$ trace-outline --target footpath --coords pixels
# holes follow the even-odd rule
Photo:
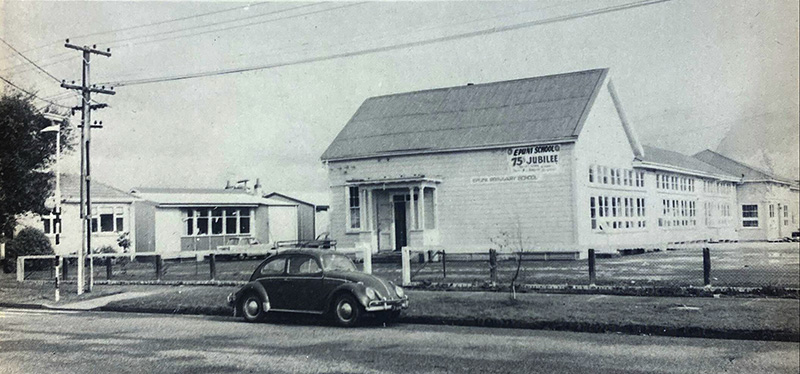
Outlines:
[[[590,294],[516,293],[516,299],[506,292],[438,291],[407,290],[411,305],[398,322],[403,323],[497,327],[554,330],[582,332],[636,334],[687,337],[800,342],[800,300],[762,297],[683,297],[594,295]],[[74,286],[67,285],[62,294],[62,300],[57,303],[53,301],[52,287],[0,282],[0,307],[47,308],[51,309],[232,316],[232,308],[227,306],[226,297],[237,288],[231,285],[178,286],[128,285],[96,285],[92,293],[76,297]]]

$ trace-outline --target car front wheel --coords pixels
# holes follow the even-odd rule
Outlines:
[[[363,312],[362,307],[352,295],[348,294],[341,294],[335,299],[332,312],[334,321],[337,325],[345,327],[355,326],[358,323]]]
[[[242,312],[242,315],[247,322],[259,322],[264,320],[265,314],[263,307],[264,302],[261,297],[257,294],[253,293],[249,293],[241,299],[240,307]]]

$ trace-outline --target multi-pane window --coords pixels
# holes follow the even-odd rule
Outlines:
[[[92,208],[91,229],[92,233],[101,232],[123,232],[125,229],[125,211],[123,207],[115,207],[103,206],[103,207]]]
[[[770,204],[769,207],[769,216],[770,218],[774,218],[775,216],[775,206],[774,204]]]
[[[658,225],[661,227],[673,227],[696,226],[696,202],[691,200],[678,200],[662,199],[662,215],[658,220]]]
[[[348,187],[348,197],[349,219],[349,229],[361,229],[361,209],[360,192],[358,187]]]
[[[758,227],[758,205],[752,204],[742,205],[742,227]]]
[[[590,197],[590,209],[591,229],[597,230],[607,231],[640,228],[644,228],[646,224],[645,198],[614,196],[598,196],[596,197]]]
[[[183,236],[190,236],[215,235],[221,235],[225,234],[234,235],[249,234],[251,231],[251,224],[252,212],[251,208],[237,207],[231,207],[229,208],[214,208],[184,209],[182,210],[184,226]]]
[[[590,183],[609,184],[619,186],[644,187],[644,171],[635,171],[630,169],[612,168],[601,166],[591,165],[589,168],[588,177]]]
[[[788,226],[789,222],[788,217],[788,205],[784,205],[783,208],[783,222],[784,226]]]

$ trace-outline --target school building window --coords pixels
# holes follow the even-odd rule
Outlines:
[[[783,221],[784,226],[788,226],[789,223],[788,218],[788,205],[784,205],[783,208],[783,216],[784,220]]]
[[[758,227],[758,205],[752,204],[742,205],[742,227]]]
[[[100,232],[123,232],[125,228],[124,208],[120,207],[101,207],[92,209],[91,230],[93,233]]]
[[[194,209],[182,209],[184,227],[183,236],[220,235],[227,234],[234,235],[249,234],[251,231],[252,210],[250,208],[238,207],[230,207],[232,208]]]
[[[360,220],[361,222],[360,198],[359,194],[360,192],[358,187],[349,187],[348,190],[349,222],[349,229],[361,229]]]
[[[598,196],[596,197],[590,197],[590,220],[592,229],[606,231],[640,228],[646,227],[646,221],[645,198],[613,196]]]
[[[594,166],[590,166],[589,171],[589,182],[592,183],[594,182],[595,178],[595,168]]]

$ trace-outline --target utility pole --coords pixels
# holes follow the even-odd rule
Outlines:
[[[82,114],[81,126],[81,203],[80,214],[82,222],[82,231],[85,236],[78,254],[78,296],[84,292],[84,275],[85,259],[88,253],[90,261],[90,276],[89,289],[91,293],[93,286],[93,263],[91,255],[92,220],[91,199],[90,193],[91,189],[90,149],[91,141],[91,128],[96,127],[91,124],[91,110],[106,107],[102,104],[95,106],[91,105],[91,93],[98,93],[114,95],[113,87],[106,90],[105,86],[99,87],[90,84],[90,65],[91,55],[96,54],[111,57],[110,48],[105,51],[97,50],[95,44],[91,47],[74,45],[69,43],[69,38],[65,44],[66,48],[82,51],[82,82],[80,86],[62,81],[61,87],[82,91],[82,103],[79,108]]]

